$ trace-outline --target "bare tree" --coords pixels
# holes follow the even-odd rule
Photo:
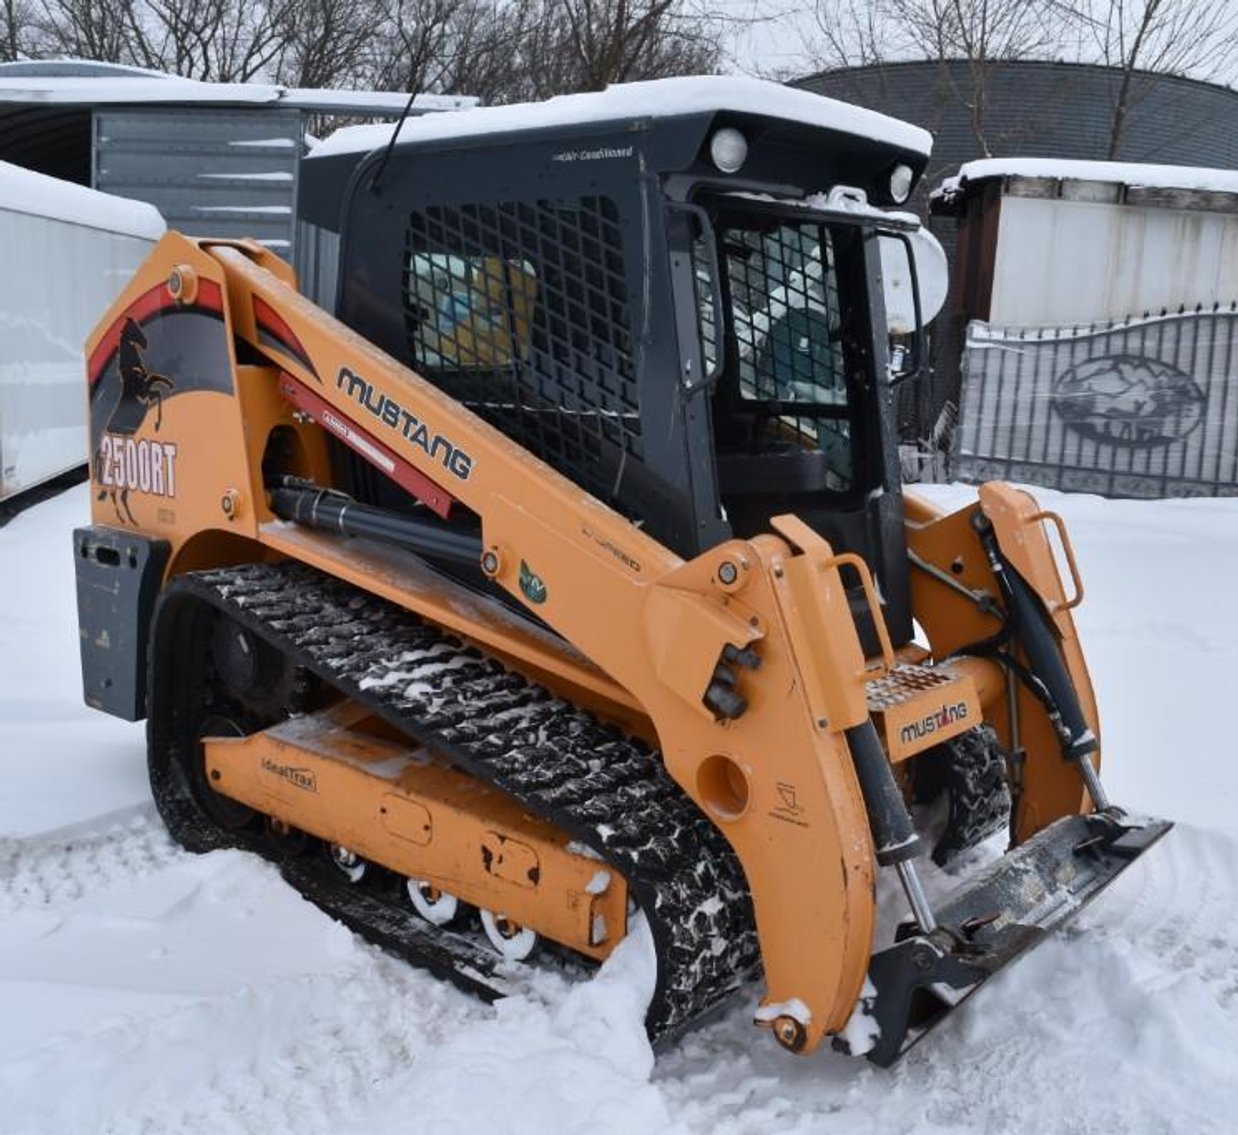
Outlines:
[[[830,68],[873,65],[900,58],[895,44],[896,34],[883,4],[862,0],[817,0],[815,15],[817,41],[810,50],[821,66]],[[918,50],[909,58],[924,58],[923,51]]]
[[[7,62],[25,58],[39,50],[39,34],[34,6],[29,0],[4,0],[2,12],[3,25],[0,29],[0,61]]]
[[[137,17],[133,0],[41,0],[41,11],[37,19],[40,30],[40,54],[66,56],[103,62],[132,64],[138,61],[131,47],[131,29]]]
[[[901,59],[937,59],[956,99],[969,107],[973,134],[981,151],[987,155],[991,149],[985,123],[990,74],[995,61],[1035,58],[1064,58],[1104,64],[1122,72],[1114,94],[1107,157],[1117,158],[1131,112],[1165,75],[1187,75],[1202,79],[1229,78],[1238,53],[1238,5],[1232,0],[871,0],[817,0],[818,60],[824,66],[866,65]],[[965,64],[967,80],[965,90],[954,79],[959,62]]]
[[[286,9],[296,0],[270,0],[266,3],[248,3],[244,0],[146,0],[130,26],[132,51],[141,65],[170,72],[183,77],[220,82],[246,82],[263,76],[280,52]]]
[[[281,44],[273,66],[273,76],[278,82],[295,87],[318,88],[347,85],[362,79],[369,57],[370,45],[375,33],[378,5],[354,0],[302,0],[283,7],[280,29]]]
[[[334,85],[479,95],[484,102],[505,102],[601,88],[613,82],[716,70],[721,59],[722,23],[704,7],[714,0],[6,0],[10,17],[9,54],[62,55],[136,65],[202,80],[241,82],[265,78],[300,86]],[[21,20],[28,4],[37,4],[37,40],[22,41]]]
[[[991,151],[986,119],[992,71],[996,62],[1050,56],[1061,46],[1063,20],[1051,0],[871,0],[817,0],[818,55],[827,66],[872,64],[901,59],[929,59],[942,63],[942,79],[949,84],[953,98],[968,107],[972,133],[981,152],[987,156]],[[964,64],[965,83],[956,79],[958,62]]]
[[[1076,24],[1078,31],[1078,55],[1121,70],[1121,78],[1113,100],[1107,155],[1110,160],[1117,158],[1131,111],[1166,75],[1187,75],[1206,80],[1222,76],[1238,54],[1238,6],[1230,0],[1082,0],[1053,6]]]
[[[719,60],[719,38],[698,25],[695,13],[684,20],[677,0],[550,0],[545,5],[548,22],[559,25],[561,47],[570,61],[573,88],[580,90],[600,90],[609,83],[648,78],[661,75],[706,72],[715,69]]]
[[[190,78],[223,82],[245,82],[268,75],[281,50],[288,13],[298,0],[268,0],[264,3],[249,3],[244,0],[40,0],[41,12],[37,21],[41,40],[34,54],[57,55],[142,66]]]
[[[362,81],[370,87],[416,91],[472,93],[489,102],[520,71],[518,48],[525,34],[529,11],[527,3],[495,2],[491,0],[376,0],[374,33]]]
[[[535,99],[568,92],[600,89],[612,82],[715,70],[721,57],[721,28],[680,0],[376,0],[380,11],[366,83],[381,87],[475,94],[490,104]]]

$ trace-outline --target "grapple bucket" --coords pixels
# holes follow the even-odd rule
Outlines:
[[[871,1043],[866,1054],[876,1065],[888,1066],[1010,961],[1078,913],[1172,826],[1169,822],[1107,813],[1060,818],[958,889],[936,907],[938,928],[927,935],[908,925],[895,945],[874,955],[870,967],[870,986],[846,1035],[835,1046],[857,1053]]]

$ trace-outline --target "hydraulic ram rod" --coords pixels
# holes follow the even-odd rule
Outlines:
[[[311,485],[286,483],[270,492],[270,509],[283,519],[310,527],[356,536],[370,537],[406,548],[428,558],[474,566],[478,564],[482,549],[481,538],[473,534],[446,529],[442,525],[357,502],[343,494]]]

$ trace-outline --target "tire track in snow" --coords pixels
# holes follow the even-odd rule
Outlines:
[[[1238,894],[1238,841],[1216,832],[1179,825],[1077,920],[1006,969],[888,1072],[824,1051],[802,1060],[778,1051],[741,1010],[687,1038],[661,1060],[655,1077],[674,1119],[701,1135],[749,1135],[776,1130],[811,1132],[865,1130],[1019,1133],[1035,1130],[1090,1135],[1122,1129],[1145,1135],[1229,1135],[1238,1091],[1238,948],[1228,934]]]
[[[1238,995],[1238,943],[1232,936],[1234,898],[1238,893],[1238,840],[1216,833],[1179,824],[1113,887],[1104,904],[1083,917],[1082,934],[1101,932],[1137,944],[1158,958],[1170,973],[1191,974],[1210,984],[1220,984],[1222,1004],[1232,1005]]]
[[[30,837],[0,837],[0,918],[23,909],[61,906],[118,880],[139,878],[156,872],[187,853],[175,846],[151,806],[143,806],[88,826],[76,826]]]
[[[126,1021],[90,1035],[67,1037],[0,1070],[0,1093],[17,1116],[39,1116],[26,1127],[4,1128],[13,1135],[66,1131],[82,1135],[248,1135],[261,1131],[314,1135],[341,1130],[369,1098],[420,1054],[444,1042],[448,1033],[492,1012],[464,994],[361,943],[339,972],[299,976],[169,1010],[158,1018]]]

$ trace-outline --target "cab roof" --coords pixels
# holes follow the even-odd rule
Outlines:
[[[639,119],[659,119],[706,113],[730,112],[754,115],[829,130],[928,157],[933,137],[923,129],[876,112],[769,81],[731,76],[694,76],[612,85],[600,92],[558,96],[542,102],[447,112],[403,122],[397,139],[401,143],[419,143],[497,134],[513,134]],[[315,146],[313,157],[366,153],[391,143],[391,125],[369,125],[343,128]]]

